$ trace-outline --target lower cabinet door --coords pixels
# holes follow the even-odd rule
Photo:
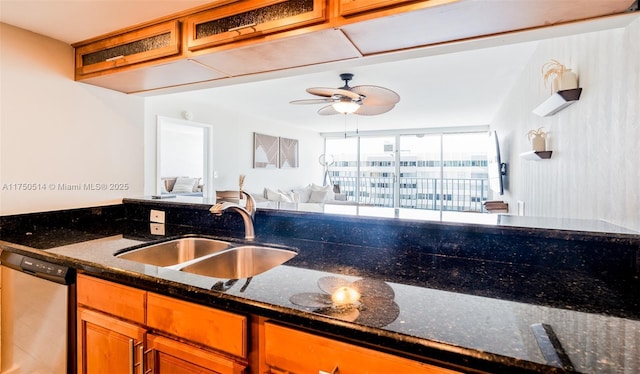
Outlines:
[[[176,374],[199,373],[207,373],[234,374],[245,373],[246,365],[229,358],[186,344],[164,337],[152,334],[147,334],[146,366],[150,372],[158,374],[166,373]]]
[[[95,311],[79,308],[78,313],[78,368],[81,373],[103,373],[107,374],[116,373],[143,373],[142,365],[143,346],[146,330],[138,326],[116,319]]]
[[[300,374],[315,373],[348,374],[379,373],[455,374],[460,372],[408,359],[328,338],[267,322],[264,326],[265,336],[265,360],[270,369],[271,374],[291,373]]]

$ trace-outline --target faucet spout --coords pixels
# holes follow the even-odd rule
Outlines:
[[[231,202],[221,202],[217,203],[210,208],[210,212],[215,215],[222,215],[223,212],[227,210],[233,210],[241,215],[245,228],[245,240],[252,241],[255,239],[254,220],[256,208],[256,204],[254,198],[248,193],[244,191],[240,191],[246,198],[246,204],[244,208],[239,205]]]

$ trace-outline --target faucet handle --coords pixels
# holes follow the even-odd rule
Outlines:
[[[230,205],[234,205],[228,202],[219,202],[215,204],[210,208],[210,212],[216,215],[221,215],[224,210]]]

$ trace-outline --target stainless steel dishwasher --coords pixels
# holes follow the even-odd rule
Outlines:
[[[1,374],[31,373],[74,373],[76,368],[75,341],[75,270],[70,268],[5,251],[0,254],[0,262],[2,266],[1,333],[1,345],[2,349]]]

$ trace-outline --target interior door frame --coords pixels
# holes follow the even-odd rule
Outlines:
[[[214,184],[213,151],[213,125],[157,115],[156,159],[156,183],[155,194],[160,195],[162,190],[161,172],[162,152],[161,146],[162,142],[162,133],[164,129],[170,125],[174,125],[196,127],[203,129],[203,177],[203,198],[214,196],[215,192]]]

